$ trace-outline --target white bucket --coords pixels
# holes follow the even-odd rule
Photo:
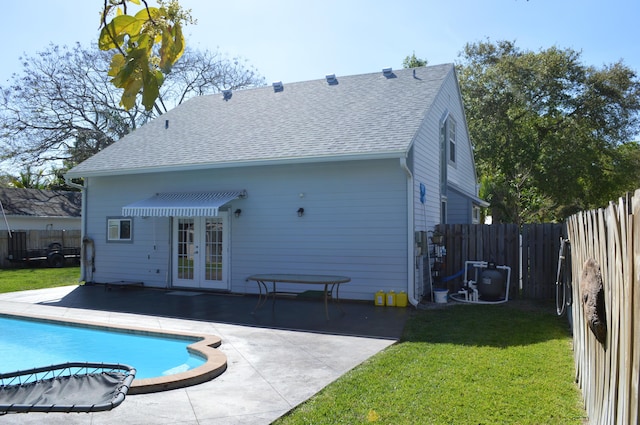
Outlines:
[[[446,289],[434,289],[434,294],[435,302],[441,304],[447,303],[448,290]]]

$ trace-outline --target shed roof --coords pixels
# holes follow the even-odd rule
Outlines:
[[[337,76],[334,81],[327,79],[255,88],[229,93],[194,97],[142,127],[70,170],[68,177],[120,174],[274,163],[393,157],[405,156],[423,120],[444,81],[453,70],[453,64],[433,66],[349,76]]]
[[[79,218],[81,215],[81,192],[15,188],[0,188],[0,199],[5,214],[9,216],[55,217],[72,217]]]

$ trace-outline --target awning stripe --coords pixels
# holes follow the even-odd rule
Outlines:
[[[173,216],[182,217],[207,216],[217,216],[219,208],[225,204],[244,195],[245,191],[226,191],[222,192],[202,192],[158,193],[149,198],[141,200],[125,206],[122,209],[122,216],[167,217]]]

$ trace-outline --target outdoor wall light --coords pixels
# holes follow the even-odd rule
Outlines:
[[[302,207],[297,210],[297,215],[300,217],[302,217],[304,213],[304,207],[303,209]]]
[[[240,216],[242,212],[242,210],[240,209],[236,209],[234,212],[235,217],[240,217]]]

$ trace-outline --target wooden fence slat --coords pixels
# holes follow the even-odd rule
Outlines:
[[[632,304],[629,321],[630,325],[630,337],[634,344],[630,348],[629,358],[630,364],[629,396],[630,404],[629,408],[630,410],[629,423],[633,423],[637,424],[640,420],[640,405],[638,401],[640,394],[640,347],[638,343],[638,338],[640,338],[640,315],[638,309],[640,305],[640,290],[638,273],[640,273],[640,244],[637,243],[640,241],[640,191],[636,191],[632,199],[632,210],[629,253],[631,269],[629,273],[631,281],[629,282],[631,293],[630,299]]]

